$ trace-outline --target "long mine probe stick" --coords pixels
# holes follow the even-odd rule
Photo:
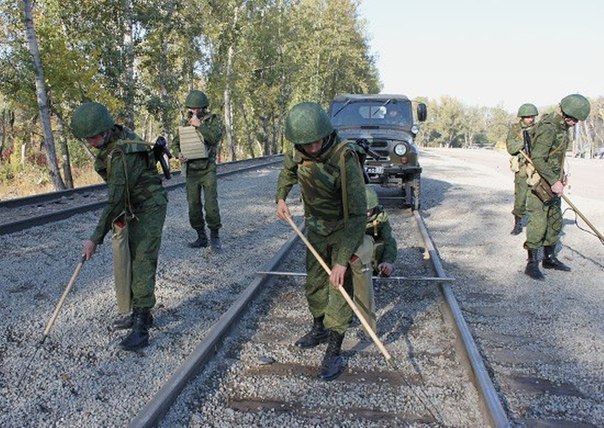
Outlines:
[[[348,304],[361,322],[363,326],[385,358],[387,362],[393,369],[397,369],[396,365],[392,357],[382,343],[363,316],[362,314],[356,305],[352,300],[342,285],[338,289],[341,293]],[[286,219],[291,226],[324,269],[329,277],[331,274],[331,270],[306,237],[299,229],[293,221],[290,216],[286,216]]]
[[[69,292],[73,286],[85,261],[85,256],[82,256],[80,263],[76,267],[64,291],[55,308],[53,313],[50,318],[43,333],[43,337],[40,343],[44,343],[45,340],[49,335],[53,325],[56,320],[64,302]]]

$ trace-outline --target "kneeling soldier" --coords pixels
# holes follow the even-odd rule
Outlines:
[[[94,101],[82,105],[74,112],[71,123],[72,131],[77,138],[82,138],[99,150],[94,163],[95,170],[106,181],[108,188],[108,202],[90,239],[85,241],[83,251],[87,261],[92,257],[98,244],[102,243],[106,234],[113,228],[115,242],[117,235],[125,235],[124,252],[118,252],[114,244],[114,258],[118,307],[122,313],[132,309],[131,316],[114,321],[114,328],[131,328],[130,332],[120,343],[121,349],[134,350],[148,345],[149,330],[153,321],[150,311],[155,305],[155,279],[163,226],[166,214],[167,194],[162,185],[151,146],[127,128],[116,124],[105,106]]]
[[[287,115],[285,130],[286,138],[294,144],[294,149],[286,154],[278,182],[276,197],[278,218],[285,219],[291,215],[285,200],[295,182],[300,184],[305,213],[308,240],[331,268],[330,278],[311,252],[307,251],[306,261],[307,277],[305,293],[314,322],[311,331],[297,341],[296,345],[302,348],[310,348],[327,341],[328,345],[320,370],[320,377],[325,380],[334,379],[344,370],[344,363],[340,355],[341,347],[345,332],[352,318],[352,311],[337,288],[344,287],[351,294],[352,282],[348,264],[364,238],[366,219],[366,203],[362,170],[354,148],[340,140],[333,128],[327,115],[319,104],[307,102],[294,106]]]
[[[394,269],[394,265],[397,255],[397,243],[392,234],[392,228],[390,224],[388,215],[384,210],[383,206],[379,204],[377,193],[370,187],[366,187],[367,211],[367,217],[366,234],[372,237],[374,241],[374,248],[372,261],[374,274],[387,277],[391,275]]]

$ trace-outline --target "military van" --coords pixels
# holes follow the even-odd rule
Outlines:
[[[419,122],[427,120],[427,106],[423,103],[415,103],[403,95],[369,94],[343,94],[335,97],[330,106],[328,113],[333,126],[343,139],[353,140],[367,147],[373,156],[367,156],[365,163],[365,171],[370,183],[386,186],[400,186],[404,204],[416,210],[420,208],[420,179],[422,170],[418,158],[419,151],[414,141],[419,131]],[[414,113],[414,103],[416,108]]]

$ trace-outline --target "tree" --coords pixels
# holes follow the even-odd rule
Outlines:
[[[41,61],[37,38],[34,25],[31,0],[23,0],[24,12],[24,23],[30,52],[32,57],[35,74],[35,78],[36,92],[40,117],[44,135],[44,142],[47,161],[50,176],[54,184],[56,190],[61,190],[65,189],[65,185],[61,177],[56,156],[54,138],[52,130],[45,83],[43,66]]]

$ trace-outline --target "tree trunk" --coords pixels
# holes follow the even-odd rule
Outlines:
[[[233,134],[233,111],[231,95],[231,84],[232,64],[234,53],[233,47],[231,44],[228,49],[226,69],[226,78],[224,94],[224,113],[225,133],[227,146],[231,154],[231,160],[233,161],[237,160],[234,135]]]
[[[57,118],[59,137],[59,141],[61,149],[62,155],[62,162],[63,174],[67,188],[72,189],[74,188],[74,184],[71,167],[70,160],[70,156],[65,131],[66,127],[63,119],[60,115],[56,114],[55,115]]]
[[[133,28],[134,22],[133,13],[134,15],[132,0],[123,0],[124,12],[123,33],[124,55],[124,61],[125,65],[124,76],[123,98],[126,106],[125,117],[125,125],[131,129],[135,128],[134,108],[135,104],[134,59],[134,53]]]
[[[271,113],[272,128],[271,149],[271,154],[277,153],[277,131],[276,126],[277,128],[276,120],[274,112]]]
[[[166,107],[169,105],[169,92],[167,86],[169,69],[168,64],[168,43],[172,28],[172,19],[176,3],[176,0],[171,0],[169,5],[165,23],[165,31],[162,32],[161,63],[160,76],[159,76],[161,88],[161,117],[162,133],[165,137],[169,147],[172,141],[171,140],[169,108]]]
[[[54,184],[55,190],[62,190],[66,188],[59,172],[59,168],[56,155],[54,138],[52,130],[45,83],[44,76],[33,19],[31,0],[23,0],[24,8],[24,19],[29,48],[33,61],[35,72],[35,81],[38,106],[43,130],[46,155],[50,177]]]
[[[239,105],[243,120],[245,125],[247,136],[248,144],[248,148],[250,152],[251,158],[255,158],[254,147],[254,141],[252,133],[243,102],[240,102]]]
[[[3,154],[5,146],[6,140],[6,108],[2,108],[1,123],[0,145],[0,167],[2,164]]]
[[[270,155],[270,149],[268,131],[268,119],[265,115],[260,118],[262,120],[263,136],[263,142],[264,154],[265,156]]]

